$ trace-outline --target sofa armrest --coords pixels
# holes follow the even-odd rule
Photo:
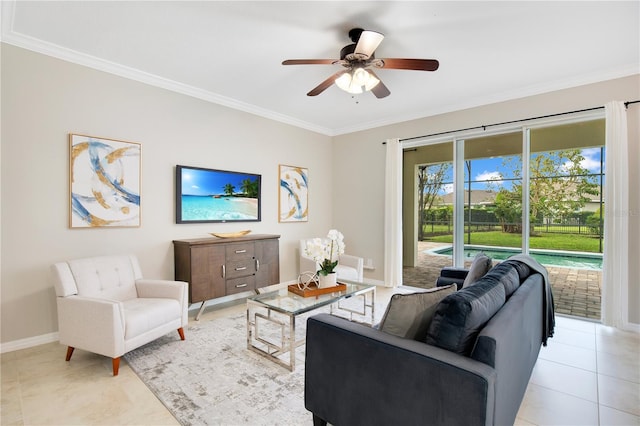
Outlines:
[[[113,358],[123,355],[125,351],[124,345],[125,325],[124,310],[121,302],[112,300],[98,299],[74,295],[73,296],[57,298],[59,338],[61,344],[89,351]],[[91,321],[86,320],[91,317]]]
[[[495,370],[488,365],[424,343],[397,337],[366,326],[326,314],[319,314],[308,319],[307,328],[305,371],[305,407],[316,416],[333,424],[365,425],[420,424],[427,420],[433,424],[492,424],[495,389]]]
[[[463,287],[464,280],[460,279],[444,277],[438,277],[436,281],[436,287],[440,287],[447,286],[454,284],[457,286],[457,290],[459,290]]]
[[[469,270],[470,269],[455,267],[443,267],[440,272],[440,277],[459,279],[464,280],[468,274]]]
[[[182,325],[185,326],[188,324],[188,283],[183,281],[177,281],[150,279],[138,279],[135,283],[138,297],[143,298],[168,298],[176,300],[179,302],[182,314]]]
[[[145,298],[170,298],[180,301],[183,299],[188,283],[181,281],[159,280],[151,279],[140,279],[135,282],[138,297]]]
[[[469,270],[464,268],[450,267],[444,267],[441,271],[439,276],[436,281],[436,287],[448,286],[452,284],[456,284],[459,291],[461,289],[465,279],[468,274]]]

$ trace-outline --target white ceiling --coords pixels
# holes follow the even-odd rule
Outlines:
[[[2,41],[159,86],[325,134],[335,135],[460,109],[640,73],[640,1],[560,2],[411,1],[403,2],[357,1],[349,2],[327,1],[222,1],[62,2],[2,1]],[[281,66],[283,59],[338,58],[341,47],[351,43],[346,34],[353,26],[378,31],[386,35],[375,57],[432,58],[440,60],[438,71],[377,70],[392,95],[379,100],[370,93],[352,96],[333,86],[317,97],[306,97],[307,92],[340,68],[332,65]]]

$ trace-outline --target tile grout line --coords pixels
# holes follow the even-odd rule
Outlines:
[[[600,388],[599,377],[598,354],[598,346],[597,337],[596,335],[597,331],[594,327],[594,332],[593,336],[595,349],[594,352],[595,352],[596,370],[596,391],[597,389],[596,395],[597,409],[598,425],[601,425],[602,421],[601,422]]]

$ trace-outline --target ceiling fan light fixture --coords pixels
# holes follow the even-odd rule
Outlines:
[[[335,80],[336,85],[341,89],[352,94],[359,94],[372,89],[381,81],[363,68],[356,68],[351,71],[343,74]]]

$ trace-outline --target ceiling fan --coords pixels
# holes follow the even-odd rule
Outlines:
[[[350,93],[357,94],[366,91],[371,91],[378,98],[384,98],[391,93],[378,77],[373,70],[374,68],[428,71],[434,71],[438,69],[440,63],[434,59],[427,59],[375,58],[374,52],[382,41],[385,36],[379,32],[354,28],[348,34],[353,43],[348,45],[341,49],[339,60],[333,59],[291,59],[283,61],[282,65],[304,65],[308,64],[341,65],[342,69],[331,76],[307,93],[308,96],[317,96],[331,86],[334,82],[342,89]]]

